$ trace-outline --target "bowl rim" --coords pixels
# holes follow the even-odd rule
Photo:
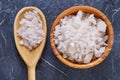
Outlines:
[[[112,48],[114,40],[114,35],[113,28],[111,23],[104,13],[103,13],[99,10],[93,7],[89,6],[74,6],[72,7],[71,7],[65,10],[61,13],[60,13],[56,19],[54,20],[50,33],[50,41],[52,49],[56,57],[63,63],[68,66],[73,68],[84,69],[90,68],[95,66],[101,63],[109,54]],[[109,36],[107,43],[108,45],[106,48],[105,52],[101,55],[103,56],[101,56],[95,60],[89,63],[86,64],[82,63],[84,64],[79,63],[75,63],[68,60],[62,57],[62,56],[57,49],[54,42],[54,34],[55,26],[59,23],[60,19],[67,15],[69,15],[79,11],[80,10],[84,12],[84,10],[87,10],[89,14],[90,13],[91,13],[99,15],[101,19],[103,19],[107,25],[107,29],[109,32],[108,36]]]

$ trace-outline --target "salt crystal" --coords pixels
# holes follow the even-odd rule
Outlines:
[[[81,12],[83,11],[78,11],[77,15],[70,15],[66,16],[62,19],[61,19],[59,24],[55,27],[54,38],[55,43],[59,52],[63,55],[63,57],[68,59],[72,61],[73,62],[84,63],[88,63],[92,60],[93,56],[93,55],[97,58],[101,56],[104,52],[107,45],[106,41],[108,40],[108,35],[106,35],[106,29],[107,25],[105,23],[102,19],[98,19],[94,17],[94,14],[88,14]]]

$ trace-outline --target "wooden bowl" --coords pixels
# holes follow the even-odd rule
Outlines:
[[[97,65],[103,61],[109,54],[112,48],[113,43],[114,39],[114,34],[113,29],[111,23],[107,17],[106,17],[104,13],[103,13],[99,10],[95,8],[88,6],[76,6],[72,7],[62,12],[55,20],[52,26],[50,34],[50,40],[53,51],[56,56],[60,61],[68,66],[75,68],[83,69],[90,68]],[[91,13],[95,15],[96,18],[99,18],[103,20],[107,25],[107,32],[106,32],[109,38],[108,38],[107,42],[108,46],[107,46],[105,51],[102,55],[102,56],[94,60],[89,63],[86,64],[82,63],[75,63],[68,60],[62,57],[61,53],[58,51],[54,42],[54,33],[56,25],[58,25],[60,21],[60,19],[65,18],[63,17],[68,15],[75,14],[79,11],[79,10],[83,11],[83,12],[91,14]]]

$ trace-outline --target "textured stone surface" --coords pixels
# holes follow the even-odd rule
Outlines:
[[[37,80],[120,80],[120,61],[119,63],[120,57],[120,50],[119,52],[120,46],[120,18],[119,20],[120,14],[120,1],[118,0],[0,0],[0,80],[27,80],[27,71],[26,66],[19,55],[16,48],[13,35],[13,27],[14,19],[18,11],[22,8],[26,6],[35,6],[39,8],[43,11],[45,15],[47,20],[48,32],[47,41],[46,46],[43,52],[42,58],[39,60],[36,71],[37,76]],[[59,14],[64,10],[72,6],[76,6],[77,5],[87,5],[92,6],[97,8],[106,14],[112,23],[113,25],[115,35],[115,39],[113,48],[110,55],[99,65],[95,67],[89,69],[83,70],[75,69],[68,67],[60,62],[55,56],[52,51],[50,44],[49,35],[50,29],[54,19],[55,19],[58,14]]]

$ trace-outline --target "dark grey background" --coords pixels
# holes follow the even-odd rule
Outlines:
[[[42,57],[39,61],[37,67],[36,74],[37,80],[120,80],[120,51],[119,53],[120,47],[120,0],[0,0],[0,80],[27,80],[27,69],[25,64],[19,55],[16,48],[14,40],[13,31],[13,25],[15,17],[18,11],[22,8],[26,6],[34,6],[39,8],[42,10],[46,17],[48,30],[47,41]],[[88,69],[84,70],[74,69],[67,66],[61,63],[55,56],[52,51],[50,44],[49,35],[51,26],[56,17],[64,10],[72,6],[76,6],[77,5],[87,5],[92,6],[100,10],[105,13],[112,23],[113,25],[115,37],[114,45],[112,50],[109,56],[99,65],[95,67]]]

